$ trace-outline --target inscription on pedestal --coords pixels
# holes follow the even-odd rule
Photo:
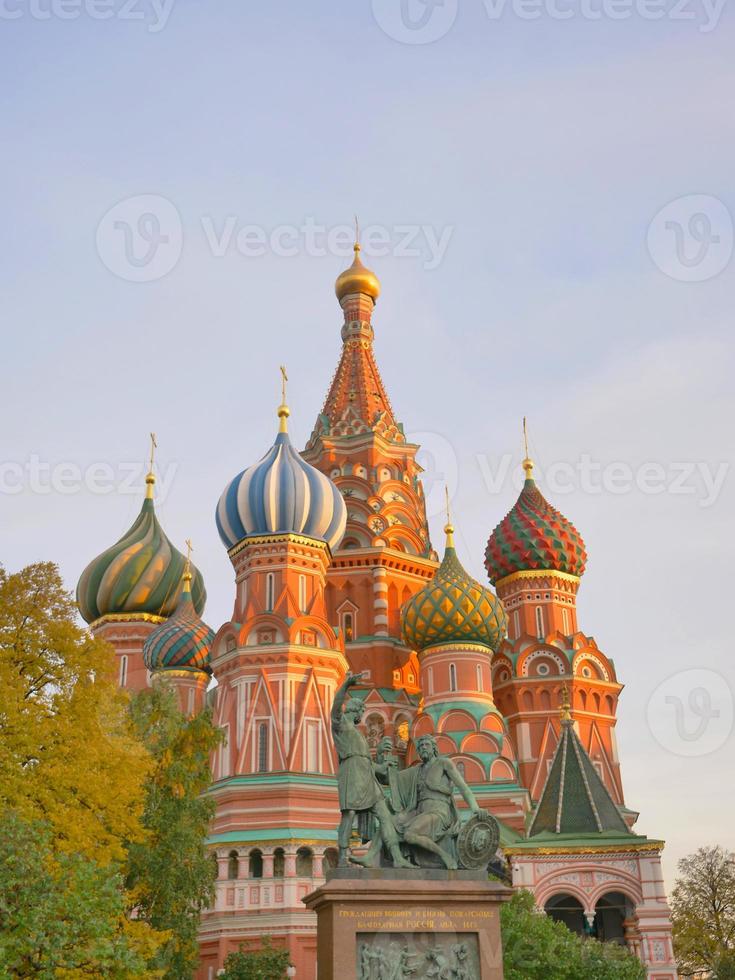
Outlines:
[[[356,965],[357,980],[481,980],[478,938],[476,933],[357,932]]]

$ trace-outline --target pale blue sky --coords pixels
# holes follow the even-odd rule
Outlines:
[[[726,224],[734,210],[733,12],[726,10],[710,31],[706,6],[689,3],[693,18],[648,21],[635,8],[627,20],[552,19],[523,20],[509,7],[494,21],[481,0],[460,0],[455,24],[433,44],[401,44],[381,30],[383,3],[175,3],[161,30],[154,9],[136,0],[144,20],[111,18],[38,19],[21,0],[4,0],[0,17],[2,115],[0,273],[3,299],[2,558],[10,569],[40,559],[57,559],[71,588],[86,562],[125,531],[139,509],[143,469],[137,469],[138,493],[120,492],[124,463],[143,463],[150,429],[158,432],[161,471],[174,476],[158,512],[171,539],[193,537],[210,596],[205,617],[216,629],[232,610],[232,573],[214,526],[214,504],[228,479],[263,453],[275,435],[279,363],[289,365],[293,441],[305,443],[338,359],[340,314],[331,286],[346,259],[310,249],[298,235],[295,256],[214,254],[205,229],[302,227],[307,219],[330,229],[353,220],[385,229],[395,251],[400,226],[427,226],[450,243],[434,269],[423,232],[419,256],[365,257],[384,283],[375,316],[377,354],[394,408],[410,433],[421,433],[432,481],[450,476],[461,557],[479,578],[486,536],[516,498],[511,480],[491,481],[504,453],[520,459],[520,417],[527,414],[540,474],[557,462],[621,463],[639,477],[643,463],[661,464],[667,490],[614,492],[609,469],[603,491],[543,489],[583,532],[591,557],[580,595],[580,624],[613,659],[624,684],[618,731],[628,805],[641,811],[640,831],[668,839],[667,863],[705,842],[732,846],[732,670],[730,592],[733,491],[732,461],[733,267]],[[104,265],[119,236],[104,216],[118,201],[151,194],[171,202],[184,230],[181,258],[164,278],[132,283]],[[687,282],[661,218],[655,264],[647,247],[648,224],[667,203],[691,194],[718,198],[728,219],[704,206],[724,259],[704,282]],[[651,732],[645,708],[661,681],[690,668],[714,670],[721,680],[703,680],[720,715],[682,755],[673,713],[658,718],[660,745]],[[110,494],[58,487],[60,464],[113,466]],[[32,456],[56,470],[55,488],[21,470]],[[720,489],[708,494],[702,475],[719,473]],[[674,222],[686,226],[687,201],[674,206]],[[664,690],[688,698],[687,678]],[[441,517],[433,514],[434,543],[441,544]],[[97,251],[99,222],[109,235]]]

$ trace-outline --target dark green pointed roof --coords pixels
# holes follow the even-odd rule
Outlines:
[[[636,837],[629,829],[576,734],[571,720],[563,720],[561,736],[541,797],[529,831],[529,839],[541,834],[566,834],[579,835],[611,832]]]

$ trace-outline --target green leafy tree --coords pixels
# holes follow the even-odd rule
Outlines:
[[[146,942],[147,926],[127,922],[125,915],[126,901],[121,875],[81,854],[54,853],[51,829],[41,822],[28,823],[13,813],[5,813],[0,840],[0,978],[36,977],[41,979],[104,976],[110,978],[151,977],[146,961],[155,949],[155,942]]]
[[[127,698],[118,690],[114,677],[112,648],[78,626],[76,608],[53,563],[36,563],[10,575],[0,565],[0,819],[2,823],[0,873],[0,977],[155,976],[145,966],[162,939],[150,926],[129,916],[130,902],[123,888],[122,867],[130,841],[142,843],[146,836],[140,820],[144,797],[143,782],[149,770],[150,758],[131,730]]]
[[[280,950],[273,947],[270,937],[264,936],[262,942],[261,950],[254,952],[248,952],[241,946],[239,951],[230,953],[225,960],[222,980],[284,980],[287,976],[286,970],[290,963],[288,950]]]
[[[700,847],[695,853],[680,860],[678,864],[678,875],[671,897],[675,952],[680,975],[686,977],[701,975],[725,978],[733,974],[733,959],[735,955],[735,855],[719,846]]]
[[[645,971],[640,961],[623,947],[580,937],[571,932],[563,923],[557,922],[535,908],[533,895],[527,891],[517,891],[500,910],[505,980],[644,980]]]
[[[153,758],[155,767],[146,782],[142,823],[147,833],[145,841],[131,842],[128,858],[127,885],[134,897],[137,915],[155,929],[169,935],[152,963],[170,980],[181,980],[192,975],[198,963],[197,931],[202,910],[211,905],[214,898],[215,869],[204,844],[215,809],[215,802],[205,794],[211,782],[210,753],[222,742],[222,732],[213,725],[211,711],[205,710],[190,718],[181,713],[175,692],[164,684],[158,684],[152,689],[135,695],[131,703],[131,714],[135,730]]]

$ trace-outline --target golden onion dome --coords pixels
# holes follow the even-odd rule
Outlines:
[[[380,283],[376,275],[370,270],[364,266],[359,257],[360,247],[359,243],[354,244],[354,259],[352,265],[337,277],[335,285],[335,290],[337,297],[340,302],[349,294],[360,293],[370,296],[375,303],[380,293]]]

